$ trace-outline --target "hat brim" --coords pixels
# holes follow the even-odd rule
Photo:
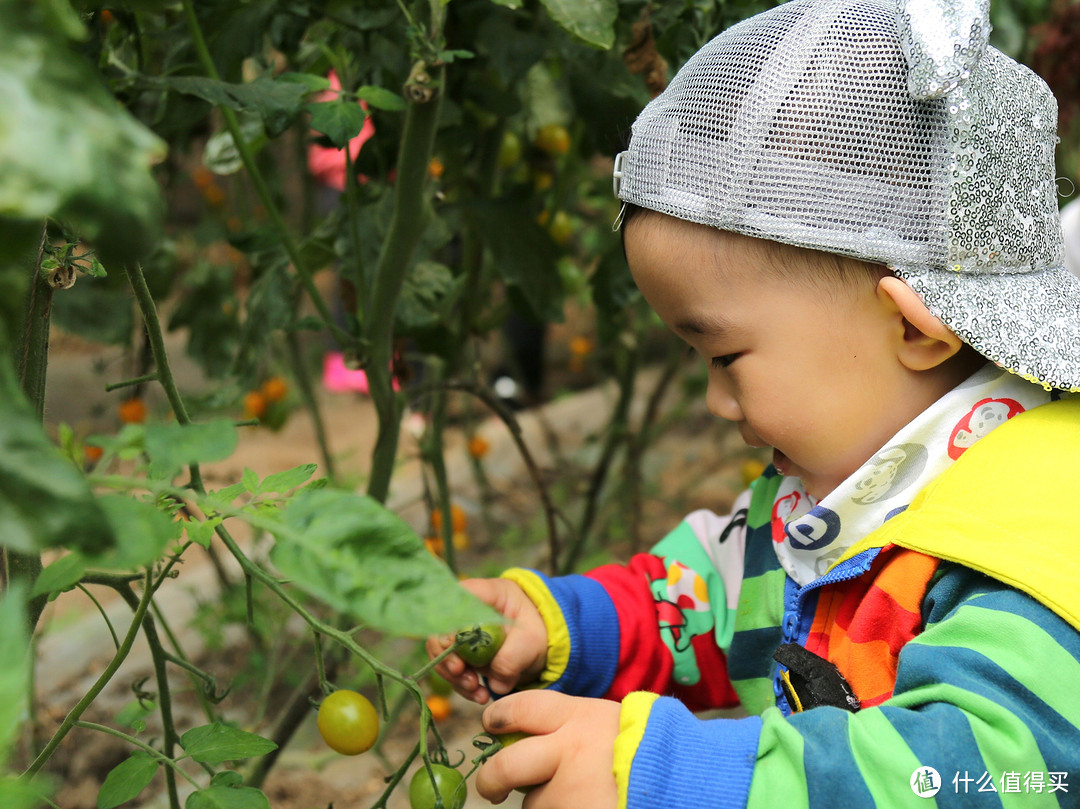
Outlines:
[[[973,274],[895,264],[891,269],[920,296],[930,311],[962,339],[982,354],[1013,373],[1049,388],[1080,392],[1080,279],[1062,267],[1037,272],[1004,274],[989,273]]]

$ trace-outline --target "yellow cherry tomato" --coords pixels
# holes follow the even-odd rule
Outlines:
[[[341,689],[333,692],[322,701],[318,711],[317,724],[320,734],[327,745],[337,752],[346,755],[357,755],[370,749],[378,738],[379,728],[379,720],[375,708],[367,698],[357,692],[345,689]]]

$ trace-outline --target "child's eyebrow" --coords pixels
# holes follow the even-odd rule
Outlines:
[[[685,317],[673,325],[673,330],[680,334],[703,335],[713,337],[723,336],[734,330],[731,323],[718,315],[712,314],[708,315],[693,315]]]

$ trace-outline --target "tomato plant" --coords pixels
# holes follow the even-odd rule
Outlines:
[[[379,732],[379,719],[375,708],[367,698],[357,692],[346,689],[341,689],[333,692],[322,701],[318,711],[317,724],[320,734],[327,745],[337,752],[346,755],[357,755],[370,749],[376,742]]]
[[[439,805],[445,809],[461,809],[464,805],[467,795],[467,788],[463,775],[457,770],[444,764],[432,763],[430,777],[426,768],[422,768],[413,775],[409,785],[409,801],[412,809],[435,809]]]

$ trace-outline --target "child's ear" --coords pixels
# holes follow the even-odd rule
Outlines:
[[[894,276],[886,276],[879,280],[877,288],[878,299],[899,322],[900,327],[896,331],[896,345],[897,357],[904,366],[913,371],[923,371],[935,368],[958,353],[964,344],[962,340],[929,311],[917,294],[902,280]]]

